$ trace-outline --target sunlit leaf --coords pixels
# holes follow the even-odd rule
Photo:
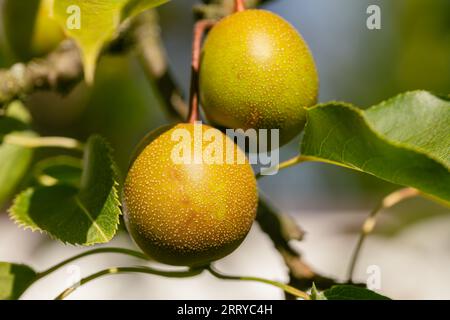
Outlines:
[[[405,186],[413,187],[430,196],[447,203],[450,201],[450,101],[422,91],[403,94],[364,111],[348,104],[334,102],[317,106],[308,110],[308,121],[301,147],[302,154],[323,159],[341,165],[370,174],[393,183]]]

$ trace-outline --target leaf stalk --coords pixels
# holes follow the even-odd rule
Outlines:
[[[45,137],[29,136],[14,134],[9,134],[4,137],[4,143],[9,144],[21,146],[31,148],[54,147],[69,149],[80,151],[84,151],[84,145],[78,140],[66,137]]]

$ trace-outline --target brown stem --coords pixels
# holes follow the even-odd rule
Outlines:
[[[113,48],[116,53],[128,50],[130,45],[136,48],[141,62],[149,77],[155,84],[163,102],[172,115],[178,119],[186,119],[188,106],[181,95],[181,91],[174,80],[167,66],[167,59],[160,35],[160,29],[157,22],[157,14],[151,10],[133,20],[130,29],[125,31],[119,40],[125,39],[128,41],[114,41],[123,45],[112,45],[105,50]],[[77,49],[73,42],[69,41],[47,57],[43,59],[34,60],[25,66],[26,72],[22,73],[12,69],[8,70],[0,70],[0,105],[37,90],[47,90],[54,89],[59,92],[65,92],[82,80],[82,63]],[[261,212],[258,216],[258,221],[273,242],[288,266],[291,280],[290,284],[300,289],[309,289],[314,282],[319,289],[326,289],[338,281],[323,277],[312,271],[310,267],[304,262],[300,254],[288,244],[288,240],[284,236],[286,227],[270,221],[281,219],[281,215],[276,212]],[[210,19],[219,19],[231,13],[233,8],[229,8],[222,4],[210,4],[197,7],[198,17]],[[247,0],[248,7],[253,7],[273,0]],[[65,65],[64,61],[70,62],[68,68],[60,69],[59,65]],[[49,79],[43,81],[41,75]],[[25,76],[29,74],[33,75],[31,77]],[[39,70],[34,71],[38,66]]]
[[[192,124],[198,120],[199,114],[199,75],[201,52],[202,40],[205,32],[215,24],[214,20],[206,20],[201,20],[196,23],[194,29],[193,45],[192,50],[191,77],[190,97],[189,104],[189,111],[188,122]]]
[[[235,12],[240,12],[245,10],[245,7],[244,0],[235,0]]]

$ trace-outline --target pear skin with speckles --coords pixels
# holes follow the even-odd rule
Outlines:
[[[162,263],[183,266],[201,266],[230,254],[239,246],[249,232],[256,215],[258,196],[256,180],[251,166],[242,150],[229,138],[217,129],[201,124],[180,124],[159,129],[141,144],[133,161],[125,181],[123,192],[123,203],[125,222],[128,230],[135,242],[148,256]],[[182,157],[191,154],[190,162]],[[202,153],[200,160],[194,157]]]
[[[280,145],[287,143],[303,130],[306,120],[305,108],[314,105],[317,101],[319,84],[318,75],[313,57],[306,43],[294,27],[277,15],[265,10],[247,10],[230,15],[218,22],[209,33],[203,46],[200,70],[200,93],[202,106],[208,119],[215,124],[228,128],[255,129],[280,129]]]

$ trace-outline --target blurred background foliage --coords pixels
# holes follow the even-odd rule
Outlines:
[[[368,107],[403,91],[423,89],[445,94],[450,93],[450,0],[380,0],[376,1],[360,0],[274,0],[265,7],[286,18],[300,31],[309,44],[317,62],[321,81],[320,101],[344,100],[362,107]],[[149,131],[167,122],[158,94],[144,73],[136,57],[132,53],[125,56],[103,56],[100,60],[95,83],[91,88],[82,83],[66,96],[45,92],[36,93],[26,99],[26,104],[35,119],[34,128],[43,135],[61,135],[84,139],[92,133],[101,133],[112,143],[122,172],[126,172],[130,155],[137,142]],[[279,208],[287,211],[316,210],[344,210],[367,209],[373,206],[381,196],[397,187],[366,175],[321,164],[306,164],[261,180],[261,187]],[[168,51],[171,69],[183,91],[188,93],[191,49],[191,32],[193,25],[192,6],[200,2],[192,0],[175,0],[159,9],[163,38]],[[408,224],[444,210],[425,200],[413,200],[411,204],[399,206],[398,225]],[[33,23],[32,19],[7,19],[2,5],[0,41],[0,66],[5,69],[16,62],[31,57],[15,56],[5,36],[5,22],[17,24],[17,28],[24,23]],[[371,4],[380,5],[382,12],[382,30],[370,30],[366,29],[367,7]],[[281,158],[286,159],[297,153],[299,137],[293,142],[282,149]],[[22,8],[24,15],[31,15],[32,4]],[[36,159],[47,156],[50,151],[40,150]]]

